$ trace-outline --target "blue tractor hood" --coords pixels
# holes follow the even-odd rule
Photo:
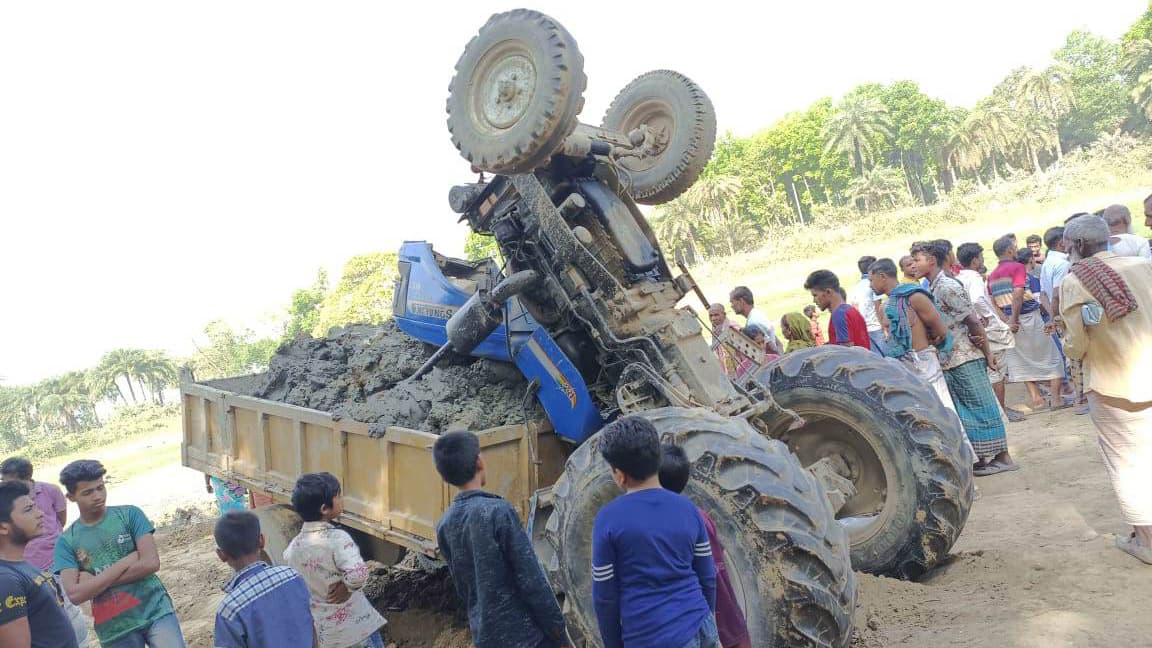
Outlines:
[[[599,430],[605,422],[577,368],[545,330],[531,316],[516,296],[505,302],[505,322],[472,351],[471,355],[497,361],[514,363],[530,383],[538,385],[535,396],[544,408],[557,434],[578,444]],[[403,244],[399,253],[399,276],[394,292],[393,313],[399,328],[407,334],[425,343],[441,347],[447,340],[446,322],[479,289],[490,290],[501,278],[498,267],[490,260],[474,262],[446,257],[435,252],[428,242],[410,241]]]

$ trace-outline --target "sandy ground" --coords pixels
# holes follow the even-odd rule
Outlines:
[[[1109,645],[1152,646],[1152,617],[1146,613],[1152,597],[1152,569],[1114,548],[1114,534],[1127,534],[1101,458],[1090,419],[1067,411],[1039,414],[1009,427],[1010,448],[1023,470],[977,479],[981,492],[950,562],[919,584],[862,576],[857,645],[869,648],[894,645],[918,647],[990,645],[1035,648],[1063,648]]]
[[[204,488],[203,474],[176,464],[160,465],[156,468],[125,479],[118,477],[126,461],[136,461],[141,454],[153,453],[158,454],[178,449],[180,444],[180,432],[168,434],[149,434],[137,439],[119,443],[109,449],[96,449],[86,453],[82,458],[101,460],[108,472],[106,478],[109,505],[133,504],[141,508],[156,525],[177,508],[201,505],[214,501]],[[55,482],[64,463],[57,461],[35,466],[35,478]],[[74,503],[69,502],[68,521],[77,520],[78,512]]]
[[[981,645],[1056,648],[1108,645],[1152,645],[1152,616],[1146,613],[1152,596],[1152,570],[1113,548],[1114,534],[1126,533],[1100,457],[1090,419],[1064,412],[1042,413],[1009,427],[1011,450],[1023,467],[1022,471],[977,479],[981,493],[951,560],[919,584],[861,575],[855,648],[969,646]],[[230,572],[214,555],[210,519],[164,530],[159,534],[163,566],[160,574],[173,596],[191,648],[211,647],[211,625],[222,585]],[[197,473],[172,467],[116,485],[114,501],[143,503],[151,516],[161,518],[175,506],[208,501]],[[397,610],[385,607],[392,643],[401,648],[462,648],[469,645],[467,633],[453,616],[426,609]]]

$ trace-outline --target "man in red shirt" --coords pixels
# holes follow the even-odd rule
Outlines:
[[[857,346],[869,350],[871,349],[866,322],[859,311],[846,302],[838,277],[829,270],[819,270],[810,274],[803,286],[812,294],[814,302],[822,309],[831,313],[829,325],[829,344],[845,346]]]

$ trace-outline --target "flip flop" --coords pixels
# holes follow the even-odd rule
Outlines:
[[[982,467],[973,469],[973,475],[978,477],[994,475],[1004,471],[1004,467],[993,462]]]
[[[1005,409],[1009,422],[1021,422],[1027,420],[1027,416],[1020,413],[1013,409]]]
[[[1116,544],[1117,548],[1147,564],[1152,565],[1152,548],[1145,547],[1137,543],[1134,535],[1127,538],[1116,537]]]
[[[1000,469],[999,472],[1011,472],[1020,470],[1021,466],[1017,463],[1009,464],[1005,464],[1001,462],[997,461],[993,461],[988,465],[997,467]]]

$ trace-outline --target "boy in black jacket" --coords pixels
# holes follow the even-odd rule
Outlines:
[[[566,645],[564,621],[557,601],[537,560],[530,541],[514,509],[506,500],[482,490],[485,483],[485,469],[478,438],[469,432],[450,432],[438,438],[433,448],[435,467],[445,481],[459,488],[460,492],[437,525],[437,542],[448,566],[458,593],[466,606],[473,641],[477,648],[504,648],[512,646],[530,648],[556,648]]]

